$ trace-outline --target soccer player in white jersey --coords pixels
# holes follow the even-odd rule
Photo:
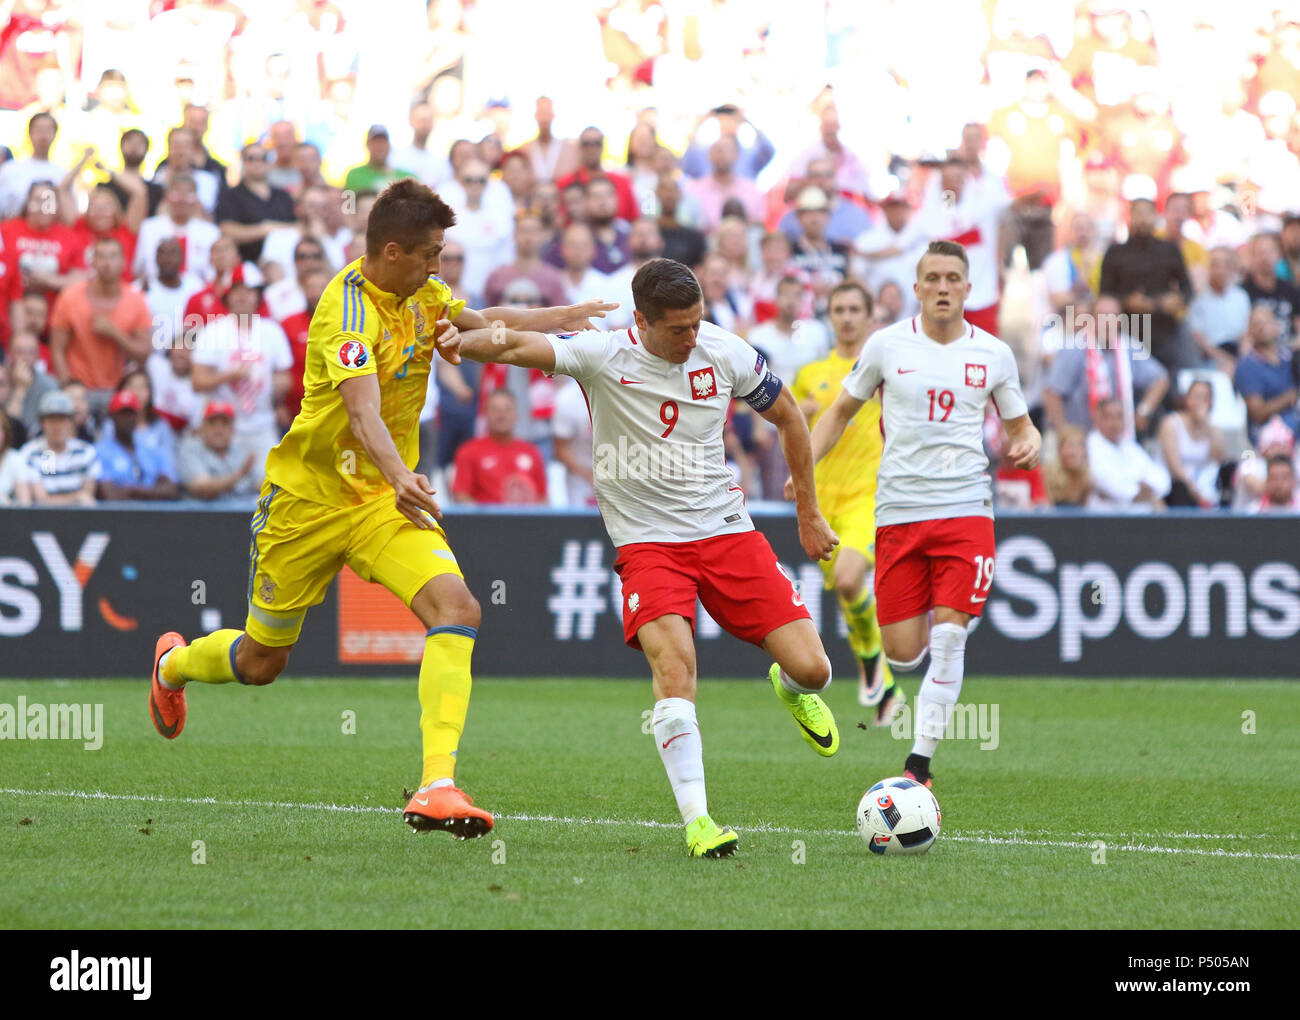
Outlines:
[[[970,286],[967,253],[956,241],[933,241],[918,263],[914,291],[921,305],[921,314],[877,331],[867,341],[839,396],[812,430],[813,459],[818,460],[834,446],[862,405],[879,391],[884,442],[876,495],[876,594],[883,647],[890,664],[905,671],[917,668],[929,650],[930,662],[918,695],[913,746],[904,766],[906,776],[931,787],[930,761],[948,724],[962,686],[967,628],[981,614],[994,576],[993,496],[981,436],[988,403],[992,402],[1010,439],[1009,458],[1018,467],[1031,470],[1038,462],[1042,439],[1028,417],[1013,353],[1005,343],[962,318]]]
[[[700,731],[695,711],[696,663],[693,636],[697,599],[724,630],[765,649],[775,661],[768,678],[815,752],[830,757],[840,741],[832,714],[817,693],[830,684],[831,667],[806,606],[746,510],[744,496],[725,463],[723,430],[731,398],[742,399],[775,426],[794,482],[800,544],[812,559],[829,559],[838,540],[818,510],[807,427],[797,402],[751,345],[702,319],[702,293],[695,276],[683,264],[662,257],[646,263],[632,278],[635,327],[611,332],[591,331],[558,335],[497,329],[462,333],[460,355],[569,375],[581,385],[593,420],[593,475],[598,506],[618,554],[614,567],[622,579],[625,642],[645,653],[653,674],[655,740],[684,822],[690,856],[725,857],[736,852],[737,834],[714,824],[708,813]]]

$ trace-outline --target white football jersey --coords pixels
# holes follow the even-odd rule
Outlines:
[[[646,351],[635,327],[616,331],[592,331],[550,336],[556,359],[555,373],[574,377],[584,392],[593,423],[593,474],[597,503],[614,546],[640,542],[684,542],[754,530],[741,491],[725,461],[723,432],[731,399],[750,396],[764,380],[768,370],[762,356],[742,339],[710,323],[702,321],[694,350],[684,364],[673,364]]]
[[[842,384],[845,391],[863,402],[880,390],[884,444],[878,476],[876,518],[878,526],[966,516],[993,516],[991,486],[983,443],[983,425],[990,400],[1003,420],[1021,417],[1029,410],[1021,391],[1013,351],[1000,339],[967,323],[965,335],[945,345],[930,339],[922,330],[919,316],[880,329],[869,337],[856,364]]]

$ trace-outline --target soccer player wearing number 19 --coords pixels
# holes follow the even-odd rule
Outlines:
[[[865,402],[879,391],[884,441],[877,486],[876,594],[883,647],[892,666],[906,671],[918,668],[929,650],[930,662],[916,702],[914,745],[903,769],[908,777],[931,786],[930,761],[946,729],[962,686],[968,625],[980,615],[995,573],[992,495],[981,435],[987,407],[991,401],[1010,437],[1009,459],[1020,468],[1032,469],[1038,461],[1042,438],[1029,419],[1012,350],[1001,340],[963,320],[964,303],[971,287],[966,250],[954,241],[934,241],[919,261],[914,290],[921,304],[921,314],[878,331],[868,339],[839,396],[812,429],[813,459],[824,457]]]
[[[838,540],[818,510],[807,429],[797,403],[751,345],[714,325],[702,322],[702,295],[690,269],[670,259],[653,259],[640,268],[632,280],[635,328],[610,332],[590,331],[560,336],[529,332],[476,330],[462,334],[461,355],[569,375],[581,385],[593,420],[594,483],[601,514],[618,553],[615,568],[622,580],[625,642],[644,651],[653,673],[655,742],[684,822],[688,852],[692,857],[726,857],[737,850],[737,834],[714,824],[708,812],[700,728],[696,715],[696,661],[693,636],[697,599],[724,630],[765,649],[775,661],[768,678],[807,742],[823,757],[836,753],[839,739],[831,713],[817,693],[830,683],[831,667],[807,609],[761,533],[756,531],[725,462],[722,435],[731,398],[742,399],[776,426],[793,481],[801,546],[812,559],[829,559]]]

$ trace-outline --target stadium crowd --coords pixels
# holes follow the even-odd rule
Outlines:
[[[1010,507],[1299,509],[1300,347],[1300,18],[1268,3],[1180,4],[974,2],[783,5],[761,1],[560,0],[544,7],[493,0],[395,0],[382,20],[347,0],[80,3],[2,0],[0,34],[0,504],[88,504],[98,500],[253,499],[265,455],[298,411],[310,314],[330,278],[363,253],[366,216],[379,190],[403,175],[425,180],[456,210],[440,275],[471,306],[544,306],[597,298],[620,301],[606,328],[632,325],[631,276],[651,257],[670,256],[696,269],[710,320],[749,339],[788,383],[832,347],[826,297],[845,278],[862,281],[877,326],[914,314],[913,270],[931,238],[963,242],[972,262],[967,317],[1013,346],[1032,413],[1048,437],[1044,467],[1027,474],[1002,463],[997,421],[986,429],[999,504]],[[578,386],[504,366],[439,363],[423,416],[421,467],[456,502],[591,505],[591,424]],[[727,454],[750,497],[779,500],[784,473],[773,429],[738,402],[726,433]]]

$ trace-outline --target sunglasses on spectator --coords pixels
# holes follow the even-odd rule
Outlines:
[[[324,257],[324,252],[319,250],[309,250],[305,251],[294,252],[294,260],[318,259]]]
[[[583,146],[599,146],[603,145],[603,138],[588,138],[586,139],[581,139],[580,144]]]
[[[267,154],[259,151],[245,153],[242,158],[246,162],[263,162],[267,161]]]
[[[484,185],[488,182],[486,177],[467,177],[463,179],[463,183],[467,185]]]

